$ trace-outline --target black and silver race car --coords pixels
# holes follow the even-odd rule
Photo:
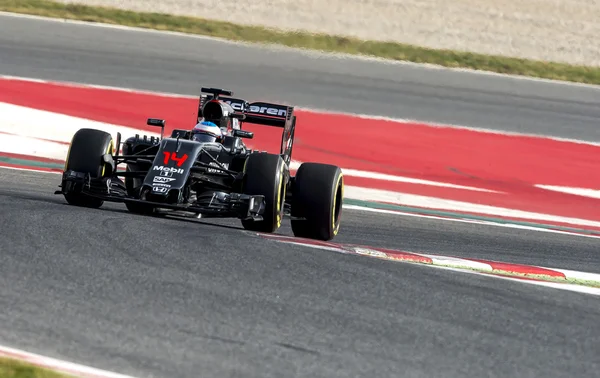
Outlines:
[[[149,118],[147,125],[161,127],[161,138],[135,135],[122,142],[119,132],[115,143],[109,133],[99,130],[86,128],[78,130],[72,138],[60,187],[56,194],[62,194],[70,205],[98,208],[106,201],[124,203],[129,211],[138,214],[167,214],[197,217],[222,217],[239,218],[244,228],[251,231],[273,233],[280,227],[284,215],[290,217],[294,236],[328,241],[338,234],[341,219],[344,183],[341,169],[337,166],[312,162],[301,164],[294,177],[290,172],[290,167],[296,121],[293,107],[263,102],[249,103],[243,99],[233,98],[231,91],[213,88],[202,88],[198,109],[198,119],[210,118],[225,126],[234,120],[239,126],[217,143],[205,142],[192,139],[190,130],[173,130],[170,137],[164,137],[165,120]],[[244,122],[283,128],[280,153],[259,152],[249,149],[241,138],[253,138],[253,133],[242,129]]]

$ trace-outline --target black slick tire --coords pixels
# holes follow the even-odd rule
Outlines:
[[[291,212],[291,225],[294,236],[326,241],[333,239],[339,232],[341,220],[344,183],[342,171],[338,166],[316,163],[304,163],[298,168],[293,186]]]
[[[65,164],[65,170],[71,170],[84,173],[89,173],[92,178],[101,178],[105,173],[106,167],[102,157],[106,154],[112,154],[112,150],[114,145],[111,134],[100,130],[83,128],[77,131],[72,138]],[[97,208],[101,207],[104,202],[103,200],[85,195],[80,193],[65,193],[64,195],[67,202],[72,205],[86,207]]]
[[[247,230],[258,232],[271,233],[275,232],[281,225],[283,217],[283,213],[285,197],[285,192],[287,184],[285,174],[285,164],[282,158],[278,155],[266,153],[251,154],[247,159],[244,169],[244,180],[242,192],[249,195],[263,195],[265,198],[265,209],[263,215],[263,220],[258,221],[250,220],[242,220],[243,227]]]

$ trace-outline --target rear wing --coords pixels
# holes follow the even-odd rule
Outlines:
[[[197,118],[203,117],[202,110],[207,102],[215,98],[229,104],[236,113],[240,113],[246,115],[240,123],[248,123],[283,128],[280,153],[286,164],[290,164],[295,131],[296,117],[294,114],[294,107],[278,104],[262,102],[256,102],[250,103],[242,99],[231,97],[224,97],[221,95],[232,96],[233,92],[214,88],[202,88],[202,92],[209,93],[200,95]]]
[[[250,103],[242,99],[236,98],[219,96],[219,100],[229,104],[235,111],[245,114],[244,122],[255,124],[278,127],[285,128],[288,121],[293,118],[294,107],[284,105],[262,102],[256,102]],[[198,118],[202,118],[202,109],[206,103],[215,97],[208,95],[201,95],[198,110]]]

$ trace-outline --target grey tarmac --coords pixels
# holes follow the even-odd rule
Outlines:
[[[388,377],[530,377],[598,376],[600,339],[600,297],[479,276],[277,243],[244,232],[237,221],[186,220],[138,216],[128,213],[122,205],[110,204],[99,210],[69,207],[61,196],[53,195],[59,175],[0,169],[0,323],[0,344],[140,377],[352,377],[365,376]],[[551,257],[573,267],[584,265],[577,257],[593,261],[593,242],[561,235],[547,236],[531,231],[503,230],[488,226],[480,229],[465,224],[418,220],[406,221],[394,216],[375,216],[347,210],[338,242],[373,244],[402,249],[415,247],[433,253],[460,251],[464,255],[542,262]],[[287,223],[278,233],[292,235]]]

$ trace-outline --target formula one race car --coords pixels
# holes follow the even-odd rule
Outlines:
[[[170,137],[164,137],[165,120],[152,118],[147,120],[148,125],[162,128],[160,137],[135,135],[122,142],[120,132],[114,144],[111,134],[100,130],[86,128],[78,130],[72,138],[59,191],[54,194],[62,194],[70,205],[98,208],[106,201],[124,203],[129,211],[138,214],[167,214],[196,217],[227,217],[240,219],[244,228],[251,231],[273,233],[280,227],[283,216],[290,216],[292,229],[295,236],[328,241],[338,234],[341,218],[344,182],[341,170],[338,166],[316,163],[302,163],[294,176],[289,173],[296,121],[293,107],[261,102],[249,103],[244,100],[231,97],[233,92],[214,88],[202,88],[198,109],[198,125],[210,124],[222,130],[222,135],[194,134],[195,130],[173,130]],[[242,129],[244,122],[282,128],[281,150],[278,154],[250,150],[241,138],[253,138],[253,133]]]

